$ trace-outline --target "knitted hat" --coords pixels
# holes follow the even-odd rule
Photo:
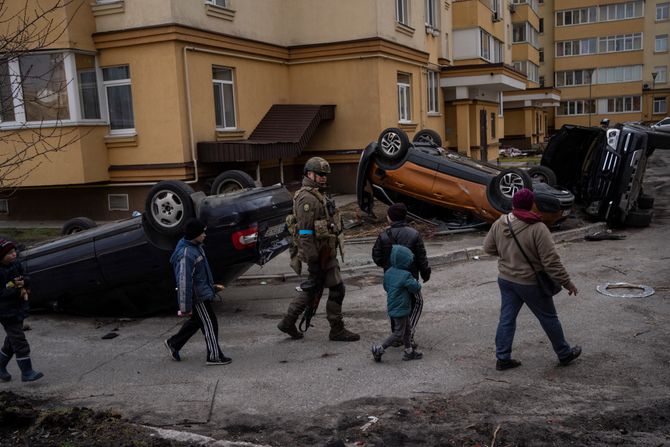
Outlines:
[[[512,205],[514,209],[520,209],[529,211],[532,207],[534,202],[534,192],[526,188],[522,188],[515,193],[512,198]]]
[[[196,238],[205,232],[206,225],[199,220],[195,218],[190,218],[186,223],[184,227],[184,238],[187,240],[192,240]]]
[[[16,248],[15,244],[11,241],[4,239],[0,239],[0,260],[1,260],[12,250],[16,249]]]
[[[407,206],[403,203],[395,203],[388,208],[387,214],[390,220],[395,222],[396,221],[400,221],[405,220],[407,213]]]

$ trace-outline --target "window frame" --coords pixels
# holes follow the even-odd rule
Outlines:
[[[205,3],[216,7],[225,8],[229,8],[230,4],[229,5],[230,0],[204,0]],[[219,3],[223,3],[224,4],[219,4]]]
[[[84,51],[58,50],[29,52],[6,60],[7,70],[12,97],[12,103],[14,116],[14,120],[3,120],[0,115],[0,130],[10,128],[23,127],[21,128],[55,127],[65,125],[98,124],[107,124],[106,98],[102,83],[102,73],[96,53]],[[57,63],[62,64],[65,85],[62,90],[67,96],[66,106],[69,118],[29,120],[26,111],[20,61],[23,56],[41,56],[59,54],[62,59]],[[99,118],[87,118],[83,117],[81,82],[78,75],[76,60],[77,54],[94,57],[94,70],[95,76]],[[55,66],[48,70],[54,70]]]
[[[670,3],[657,3],[656,6],[655,17],[655,21],[666,21],[670,19]]]
[[[412,116],[411,99],[412,99],[411,90],[412,78],[411,73],[401,72],[397,72],[397,78],[396,82],[398,99],[398,123],[411,123]],[[408,80],[407,82],[402,82],[400,78],[402,76],[407,76]]]
[[[435,30],[440,31],[439,17],[440,17],[438,6],[439,6],[439,0],[425,0],[425,10],[426,14],[425,21],[425,25]]]
[[[427,113],[432,114],[440,114],[439,101],[439,71],[429,70],[426,72],[427,78]]]
[[[667,102],[667,98],[665,97],[654,97],[652,101],[652,114],[666,114],[668,111]]]
[[[395,10],[396,22],[409,27],[409,4],[408,0],[395,0]]]
[[[654,47],[654,53],[661,53],[668,52],[668,34],[660,34],[662,35],[657,35],[655,36]],[[659,43],[664,43],[664,48],[659,49]]]
[[[221,110],[222,114],[221,119],[223,126],[219,126],[218,123],[219,117],[216,116],[216,102],[215,105],[215,127],[217,130],[226,131],[235,130],[238,128],[237,121],[236,93],[235,84],[236,75],[234,67],[229,67],[216,65],[212,65],[212,83],[215,88],[218,84],[221,94]],[[225,109],[226,99],[223,94],[224,90],[223,85],[230,85],[232,97],[231,99],[234,124],[233,126],[227,126]],[[214,79],[214,69],[227,70],[230,72],[231,81],[216,79]]]
[[[653,80],[654,84],[663,84],[668,82],[668,66],[655,66],[652,71],[658,73],[656,77],[657,78]],[[658,76],[662,74],[664,76]]]
[[[118,64],[102,67],[101,68],[103,75],[102,82],[105,94],[105,104],[108,116],[109,130],[109,134],[114,136],[135,135],[136,133],[134,108],[132,90],[132,76],[130,72],[130,64]],[[112,129],[112,115],[109,109],[109,101],[108,88],[122,87],[125,86],[130,86],[130,100],[133,126],[128,128]],[[124,67],[128,67],[128,78],[105,81],[104,78],[104,70],[117,67]]]

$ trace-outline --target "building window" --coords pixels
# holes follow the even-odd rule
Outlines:
[[[0,123],[13,126],[26,124],[44,126],[52,126],[65,122],[75,122],[80,119],[100,119],[100,95],[95,56],[72,52],[44,52],[42,53],[30,53],[0,61]]]
[[[618,52],[637,50],[642,49],[642,33],[636,33],[632,34],[616,35],[611,36],[601,37],[599,40],[599,53]]]
[[[593,23],[597,22],[597,7],[593,6],[584,8],[558,11],[556,13],[556,27]]]
[[[599,7],[599,21],[605,21],[622,20],[640,17],[643,17],[643,1],[640,0],[632,2],[604,5]]]
[[[539,61],[540,63],[544,62],[544,48],[540,48],[539,51]]]
[[[449,34],[447,33],[445,33],[444,50],[444,56],[446,59],[450,59],[449,44]]]
[[[36,54],[23,56],[19,58],[23,102],[26,121],[43,121],[66,120],[70,118],[68,103],[67,83],[66,79],[62,53],[53,53],[51,54]]]
[[[490,124],[491,134],[491,138],[496,138],[496,114],[493,112],[491,112],[490,115]]]
[[[515,69],[525,74],[526,74],[528,80],[535,82],[539,82],[539,67],[531,62],[529,61],[517,61],[512,63]]]
[[[217,6],[224,8],[227,8],[228,6],[228,0],[205,0],[205,3],[211,4]]]
[[[540,87],[545,87],[545,77],[540,75],[539,80]]]
[[[439,76],[438,72],[434,71],[427,71],[427,83],[428,113],[439,113]]]
[[[637,112],[641,111],[641,96],[626,96],[624,97],[607,98],[607,113],[618,113]]]
[[[654,81],[655,84],[662,83],[666,83],[668,78],[667,77],[667,66],[656,66],[652,71],[656,73],[656,77]]]
[[[611,67],[603,68],[599,68],[593,82],[597,84],[602,84],[626,82],[641,81],[642,79],[642,65],[634,65],[630,66]]]
[[[396,21],[400,23],[405,25],[409,25],[409,19],[408,0],[395,0],[396,16]]]
[[[667,112],[667,101],[666,97],[654,97],[653,102],[653,114],[666,114]]]
[[[134,132],[134,119],[129,65],[119,66],[103,68],[103,83],[107,97],[108,108],[109,112],[110,130],[112,134],[117,133],[129,133]]]
[[[3,60],[0,64],[0,122],[11,122],[15,121],[13,85],[12,78],[14,77],[10,77],[9,62]]]
[[[670,3],[660,3],[656,5],[656,15],[655,17],[656,21],[661,21],[668,20],[669,18]]]
[[[484,30],[480,29],[480,57],[490,62],[498,63],[503,61],[503,43],[494,37]]]
[[[128,194],[108,194],[108,211],[129,211],[129,199]]]
[[[212,71],[216,122],[216,127],[220,129],[235,129],[237,126],[236,122],[235,103],[234,89],[233,70],[229,68],[219,67],[213,67]]]
[[[597,54],[597,38],[587,38],[587,39],[564,41],[560,41],[556,43],[556,57],[581,55],[590,54]]]
[[[664,35],[657,35],[655,38],[655,52],[667,52],[668,50],[668,35],[666,34]]]
[[[513,24],[513,42],[516,43],[526,42],[531,44],[536,48],[538,44],[538,32],[531,26],[529,22],[524,22],[520,23]]]
[[[397,73],[398,106],[399,122],[411,122],[411,75],[406,73]]]
[[[425,0],[426,8],[426,25],[434,29],[439,29],[438,18],[439,16],[438,11],[438,0]]]
[[[572,115],[585,115],[591,113],[595,113],[595,101],[583,100],[573,100],[569,101],[561,101],[557,111],[557,115],[561,115],[565,116]]]
[[[96,70],[95,57],[91,55],[75,54],[75,60],[77,73],[77,77],[79,84],[79,102],[82,119],[101,119],[100,108],[99,93]]]
[[[544,31],[544,20],[545,19],[541,18],[539,20],[539,33],[543,33]]]
[[[3,215],[7,215],[9,214],[8,199],[0,199],[0,214]]]

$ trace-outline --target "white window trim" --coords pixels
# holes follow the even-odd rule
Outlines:
[[[105,81],[104,78],[101,78],[105,93],[104,96],[105,109],[108,110],[107,89],[109,87],[128,85],[131,85],[131,94],[132,96],[132,85],[131,78],[121,79],[122,80]],[[131,136],[137,134],[135,127],[131,128],[117,129],[111,129],[111,123],[108,119],[109,129],[109,136]],[[115,66],[125,66],[128,64],[123,64],[119,65],[116,65],[104,67],[107,68],[111,68]],[[135,117],[134,106],[133,109],[133,123],[135,126]]]
[[[667,99],[665,98],[654,98],[653,101],[652,114],[666,114],[668,110],[667,103]],[[662,105],[665,107],[661,108],[661,106]],[[657,107],[658,104],[658,109]]]
[[[402,73],[407,75],[410,79],[408,83],[397,81],[398,107],[399,117],[399,123],[411,123],[412,116],[411,113],[411,75],[408,73]],[[404,99],[405,108],[402,107],[403,103],[402,99]]]
[[[655,37],[654,48],[654,52],[657,53],[661,53],[668,52],[669,48],[669,36],[670,35],[667,34],[663,35],[656,35]],[[665,41],[665,49],[658,49],[658,44],[663,41]]]
[[[101,119],[83,119],[81,116],[79,84],[76,73],[76,53],[94,55],[88,52],[58,51],[51,51],[38,54],[61,54],[63,58],[63,65],[66,82],[66,90],[68,97],[68,107],[69,119],[34,121],[27,121],[26,118],[21,80],[19,58],[10,59],[7,63],[10,82],[13,95],[14,121],[0,121],[0,129],[35,128],[41,128],[63,126],[85,125],[96,124],[94,125],[108,124],[106,117],[106,110],[102,110],[106,99],[101,90],[102,72],[97,68],[96,72],[98,83],[98,97],[101,109]],[[97,56],[95,62],[98,68]]]
[[[409,18],[410,14],[409,13],[409,0],[394,0],[395,6],[395,16],[396,22],[404,25],[409,26],[410,19]]]
[[[670,3],[660,3],[656,5],[655,20],[657,22],[670,20]],[[664,9],[665,11],[665,18],[659,18],[659,12],[663,11]]]
[[[204,2],[207,4],[217,7],[222,8],[229,8],[230,6],[230,0],[223,0],[224,5],[220,5],[216,3],[216,0],[205,0]]]
[[[656,79],[654,80],[654,84],[664,84],[668,82],[668,66],[656,66],[653,68],[653,72],[660,73],[658,74],[663,73],[665,77],[661,78],[657,75]]]
[[[433,115],[440,114],[439,87],[439,72],[430,70],[427,73],[427,85],[428,89],[427,100],[427,113]],[[433,99],[431,102],[431,98]],[[434,108],[432,107],[434,104]]]
[[[237,125],[238,117],[236,106],[235,71],[233,68],[229,67],[219,66],[215,65],[211,68],[216,68],[229,70],[231,73],[231,81],[212,79],[213,84],[228,84],[232,86],[232,103],[235,121],[234,126],[227,126],[223,127],[215,126],[216,130],[224,131],[228,131],[237,129]],[[222,106],[224,105],[223,98],[222,98]],[[224,120],[225,122],[225,112],[224,114]],[[215,124],[216,122],[216,116],[215,118]]]

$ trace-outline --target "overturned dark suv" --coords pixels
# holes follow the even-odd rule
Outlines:
[[[648,159],[656,149],[670,149],[670,134],[654,131],[645,126],[630,124],[618,124],[612,128],[565,125],[550,140],[541,160],[541,165],[551,170],[556,177],[551,181],[572,191],[578,201],[582,203],[587,214],[606,221],[612,225],[623,225],[641,227],[648,226],[651,221],[653,213],[653,197],[644,194],[642,185]]]

